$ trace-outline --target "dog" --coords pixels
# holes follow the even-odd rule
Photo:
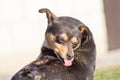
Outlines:
[[[59,17],[58,17],[52,13],[49,9],[43,8],[38,11],[41,13],[46,13],[46,14],[48,21],[48,26],[45,33],[45,39],[42,46],[40,55],[37,59],[26,66],[19,71],[13,76],[11,80],[93,80],[94,78],[95,65],[96,57],[96,48],[93,37],[92,33],[88,27],[80,21],[74,18],[65,16]]]

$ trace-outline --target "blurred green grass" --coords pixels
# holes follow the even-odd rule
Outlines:
[[[113,67],[109,67],[98,69],[95,71],[95,75],[94,80],[120,80],[120,66],[111,66]]]

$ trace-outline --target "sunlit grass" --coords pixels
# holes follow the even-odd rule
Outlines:
[[[99,69],[95,71],[95,76],[94,80],[120,80],[120,66],[116,66],[112,67],[108,67]]]

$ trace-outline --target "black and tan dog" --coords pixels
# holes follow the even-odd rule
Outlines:
[[[93,80],[94,73],[95,67],[95,62],[96,50],[95,45],[91,31],[82,23],[78,20],[73,18],[64,16],[62,17],[57,17],[49,10],[44,8],[39,10],[40,13],[46,13],[48,21],[48,26],[45,35],[45,40],[42,47],[40,56],[39,56],[37,60],[33,62],[26,66],[17,73],[15,74],[11,80]]]

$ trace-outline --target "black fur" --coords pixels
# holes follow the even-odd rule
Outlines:
[[[53,50],[48,48],[44,47],[41,48],[41,54],[38,58],[38,59],[29,64],[23,68],[13,76],[11,80],[93,80],[94,78],[95,65],[96,49],[92,34],[90,30],[82,23],[78,20],[70,17],[58,17],[52,24],[48,25],[47,31],[52,33],[56,35],[61,33],[63,32],[67,33],[68,36],[77,36],[79,39],[81,44],[74,52],[75,54],[72,66],[67,67],[63,65],[63,64],[57,57]],[[81,27],[84,26],[87,28],[87,32],[86,32],[82,34],[79,27]],[[51,22],[50,20],[49,22]]]

